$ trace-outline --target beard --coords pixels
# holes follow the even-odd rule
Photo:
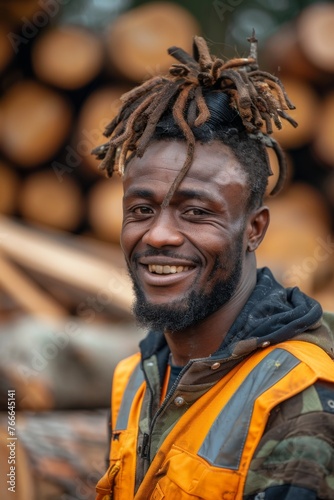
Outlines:
[[[230,300],[234,293],[240,280],[242,269],[242,254],[243,248],[242,244],[243,234],[240,234],[233,249],[229,252],[222,255],[217,256],[212,270],[208,278],[208,282],[213,281],[210,291],[196,290],[196,279],[193,285],[193,289],[183,297],[169,302],[165,304],[153,304],[147,301],[143,290],[140,283],[129,267],[129,273],[133,283],[133,287],[135,295],[135,302],[133,306],[133,313],[139,326],[157,331],[169,331],[174,332],[181,331],[203,320],[215,312]],[[224,272],[225,276],[222,280],[215,277],[220,271]]]

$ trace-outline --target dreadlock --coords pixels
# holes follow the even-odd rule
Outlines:
[[[171,66],[167,75],[153,77],[121,97],[122,107],[117,115],[106,128],[104,135],[110,138],[108,142],[94,149],[93,153],[102,161],[99,168],[105,171],[110,178],[115,170],[123,176],[126,163],[134,156],[142,157],[151,140],[156,139],[182,139],[186,141],[187,154],[183,165],[167,194],[162,206],[167,206],[173,194],[184,177],[192,163],[196,139],[205,142],[215,139],[219,139],[232,148],[237,158],[243,165],[247,164],[247,174],[253,178],[251,190],[259,198],[263,197],[268,178],[272,174],[266,148],[273,148],[278,158],[279,170],[278,181],[270,194],[273,195],[280,191],[286,178],[286,166],[283,153],[279,145],[270,135],[273,131],[272,121],[279,130],[282,126],[281,117],[296,127],[297,123],[288,115],[287,110],[295,108],[288,97],[280,80],[269,73],[259,70],[257,62],[257,41],[254,30],[252,36],[248,40],[250,44],[249,57],[232,59],[225,62],[221,59],[211,55],[204,38],[195,36],[193,46],[193,57],[179,47],[170,47],[167,52],[179,62]],[[264,180],[259,188],[259,174]],[[257,167],[254,171],[254,161]]]

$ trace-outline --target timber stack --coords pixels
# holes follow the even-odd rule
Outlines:
[[[167,70],[172,61],[165,51],[168,46],[177,45],[190,52],[192,36],[201,33],[198,21],[188,11],[173,2],[149,2],[139,7],[131,8],[115,17],[103,34],[78,25],[57,23],[57,17],[41,7],[42,3],[34,0],[16,1],[4,3],[0,29],[0,70],[1,74],[0,115],[0,214],[57,233],[58,240],[67,235],[93,240],[95,245],[110,245],[119,253],[122,187],[118,179],[109,182],[99,173],[97,161],[89,154],[93,148],[104,141],[103,130],[118,110],[121,95],[148,77]],[[265,43],[260,44],[261,65],[281,78],[296,109],[291,115],[300,124],[295,130],[287,127],[273,133],[287,153],[289,172],[286,190],[271,202],[274,218],[267,240],[258,253],[259,265],[271,265],[285,285],[292,283],[294,278],[304,291],[320,298],[325,308],[331,307],[330,296],[334,287],[334,258],[331,244],[334,225],[334,94],[333,90],[334,74],[333,38],[334,6],[331,2],[308,6],[295,20],[283,27]],[[20,270],[32,278],[32,270],[25,268]],[[2,248],[2,259],[8,259],[7,250]],[[290,210],[296,209],[296,216],[287,216]],[[35,269],[34,280],[43,275]],[[60,296],[69,296],[64,290],[56,298],[61,301]],[[327,255],[320,262],[316,254]],[[65,299],[60,307],[69,307]],[[295,227],[300,235],[296,242]],[[282,245],[286,245],[286,251],[281,251]]]
[[[52,498],[94,498],[95,483],[105,469],[110,380],[117,362],[136,351],[141,334],[133,323],[131,311],[132,292],[119,242],[122,214],[122,186],[119,178],[108,181],[101,175],[91,150],[105,141],[104,128],[118,111],[121,95],[150,76],[166,71],[174,61],[167,55],[166,48],[173,45],[191,51],[192,36],[201,34],[199,23],[192,14],[173,2],[149,1],[138,7],[129,8],[130,0],[119,2],[91,2],[78,0],[0,0],[0,343],[0,471],[8,471],[8,388],[16,394],[18,440],[16,450],[18,462],[15,497],[21,500],[44,500]],[[285,190],[275,198],[266,200],[271,210],[271,223],[267,236],[258,250],[258,266],[270,266],[279,280],[287,286],[297,286],[320,301],[324,309],[333,311],[334,273],[334,37],[334,3],[313,3],[260,46],[261,67],[279,76],[296,108],[291,114],[299,124],[298,128],[287,127],[273,133],[287,153],[288,175]],[[106,30],[93,30],[78,23],[65,22],[62,13],[70,12],[72,3],[80,9],[89,4],[120,4],[126,11],[115,15]],[[268,193],[278,180],[275,156],[269,151],[274,175],[269,180]],[[4,481],[0,482],[0,498],[10,500],[13,496]],[[212,2],[223,6],[220,22],[227,7],[233,11],[241,2]]]

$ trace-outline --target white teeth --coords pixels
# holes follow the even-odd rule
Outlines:
[[[189,270],[189,266],[175,266],[163,265],[165,266],[159,265],[148,265],[149,272],[159,274],[171,274],[178,273]]]
[[[159,274],[163,274],[163,266],[159,265],[156,265],[155,268],[155,272]]]

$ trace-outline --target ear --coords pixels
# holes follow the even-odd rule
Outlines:
[[[264,237],[266,233],[269,224],[270,218],[270,214],[268,206],[263,206],[258,209],[254,211],[249,215],[246,234],[248,239],[247,242],[247,251],[253,252],[257,249]]]

